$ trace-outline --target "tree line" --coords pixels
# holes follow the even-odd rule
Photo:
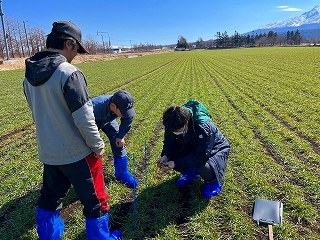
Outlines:
[[[259,33],[254,34],[254,31],[252,34],[242,35],[235,31],[234,35],[229,37],[226,31],[222,33],[217,31],[216,38],[216,47],[225,47],[223,48],[232,47],[237,47],[260,46],[271,46],[280,45],[278,46],[287,45],[300,45],[302,41],[302,37],[298,29],[295,31],[288,31],[286,35],[278,35],[275,31],[270,31],[267,33]]]
[[[271,31],[267,33],[254,33],[250,34],[242,35],[236,31],[230,36],[226,31],[222,32],[217,32],[214,39],[205,41],[200,37],[196,42],[188,43],[186,37],[180,36],[176,45],[176,50],[194,49],[227,48],[248,47],[259,46],[257,47],[271,46],[300,45],[303,43],[316,44],[320,44],[320,37],[315,38],[311,39],[307,39],[302,36],[298,29],[295,31],[289,31],[284,35],[279,35],[277,32]]]
[[[6,38],[7,45],[8,51],[8,55],[12,58],[20,58],[24,57],[29,56],[35,52],[43,50],[45,46],[45,34],[44,30],[36,27],[32,28],[28,28],[26,25],[26,22],[22,22],[13,18],[12,20],[5,21],[5,27],[6,35],[5,37],[3,31],[1,31],[0,36],[0,57],[3,58],[6,56],[6,50],[4,38]]]
[[[5,27],[6,37],[1,29],[0,34],[0,59],[5,59],[7,54],[6,51],[6,46],[4,38],[6,38],[7,46],[8,50],[8,54],[10,58],[23,58],[34,55],[37,52],[45,50],[46,46],[46,34],[44,30],[38,27],[30,27],[26,22],[15,19],[10,19],[6,18],[4,22],[5,22]],[[105,46],[104,42],[100,43],[91,35],[89,35],[83,40],[83,44],[90,54],[97,54],[112,53],[112,46],[106,45]],[[140,43],[138,44],[134,44],[129,47],[122,49],[129,51],[153,51],[162,48],[162,46],[150,43]]]
[[[266,34],[252,32],[252,34],[242,35],[236,31],[230,37],[227,32],[217,32],[214,39],[205,41],[201,38],[194,42],[188,43],[187,39],[182,36],[178,37],[178,43],[170,46],[175,47],[176,50],[195,49],[225,48],[238,47],[266,46],[285,45],[299,45],[303,42],[307,42],[317,44],[320,42],[319,38],[309,39],[303,39],[298,29],[295,31],[288,31],[286,35],[278,35],[276,32],[270,31]],[[7,53],[6,51],[5,40],[6,38],[9,58],[25,58],[45,49],[46,34],[43,29],[36,27],[30,27],[26,24],[27,22],[14,19],[9,19],[5,18],[5,25],[6,37],[1,30],[0,35],[0,59],[4,59]],[[92,35],[89,35],[84,39],[83,44],[90,54],[95,54],[112,53],[112,47],[103,43],[99,43]],[[140,43],[138,44],[134,44],[122,50],[131,51],[152,51],[163,48],[163,46],[150,43]]]

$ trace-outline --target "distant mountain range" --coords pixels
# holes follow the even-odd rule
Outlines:
[[[306,38],[320,37],[320,6],[315,6],[310,12],[306,12],[301,15],[287,20],[274,22],[264,26],[259,29],[256,29],[250,32],[241,35],[253,34],[251,33],[253,32],[258,34],[263,33],[261,34],[267,33],[270,31],[276,32],[279,35],[286,35],[288,31],[295,31],[298,29],[301,35]]]

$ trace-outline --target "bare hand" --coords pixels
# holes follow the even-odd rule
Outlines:
[[[166,162],[163,166],[163,168],[167,170],[174,169],[175,166],[174,161],[170,161]]]
[[[163,156],[158,159],[158,167],[163,167],[165,163],[166,163],[168,159],[166,155]]]
[[[116,138],[116,146],[119,147],[124,147],[125,145],[125,140],[124,139]]]
[[[105,151],[104,149],[100,150],[99,152],[95,152],[94,155],[95,158],[101,158]]]

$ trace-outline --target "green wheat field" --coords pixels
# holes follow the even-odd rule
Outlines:
[[[283,223],[273,227],[274,239],[319,239],[320,231],[320,47],[275,47],[271,48],[258,48],[173,52],[139,57],[77,64],[87,77],[91,97],[103,94],[111,94],[119,89],[124,89],[132,93],[135,99],[136,117],[126,139],[131,171],[139,180],[139,185],[135,192],[115,181],[112,154],[106,137],[102,134],[107,144],[104,165],[105,180],[110,197],[110,229],[121,229],[124,239],[209,239],[268,239],[268,228],[256,224],[252,219],[253,204],[256,198],[283,202]],[[37,158],[37,148],[34,124],[23,93],[22,82],[25,72],[21,70],[0,71],[0,122],[0,240],[37,239],[35,220],[35,208],[42,177],[42,167]],[[228,139],[232,146],[222,192],[218,196],[208,200],[201,196],[203,181],[199,179],[187,187],[179,189],[174,186],[179,174],[172,171],[164,172],[155,165],[162,149],[163,131],[161,119],[163,111],[171,105],[180,105],[190,99],[196,99],[204,103],[211,113],[213,121]],[[86,239],[82,206],[71,188],[64,202],[62,216],[66,225],[64,239]]]

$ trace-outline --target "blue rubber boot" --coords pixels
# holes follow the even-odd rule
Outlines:
[[[122,157],[114,156],[114,160],[115,174],[116,179],[127,186],[131,188],[133,188],[137,186],[138,185],[138,181],[132,176],[128,170],[128,157],[126,156]]]
[[[107,212],[105,215],[99,218],[86,218],[86,232],[87,240],[120,240],[122,236],[121,232],[117,230],[116,230],[112,232],[109,231],[109,215]]]
[[[60,216],[60,210],[53,211],[45,210],[40,208],[36,208],[36,212],[37,232],[40,240],[59,240],[62,238],[64,231],[64,223]]]
[[[177,186],[180,187],[185,186],[190,183],[196,179],[200,177],[201,176],[197,174],[199,173],[197,173],[195,168],[190,168],[192,169],[187,170],[178,180],[176,183]]]
[[[122,236],[121,232],[119,230],[115,230],[111,232],[110,235],[112,237],[114,238],[112,239],[119,240],[120,240]]]
[[[216,180],[215,182],[211,183],[206,183],[205,181],[204,185],[203,194],[204,198],[210,198],[215,196],[219,194],[222,189],[222,185]]]

